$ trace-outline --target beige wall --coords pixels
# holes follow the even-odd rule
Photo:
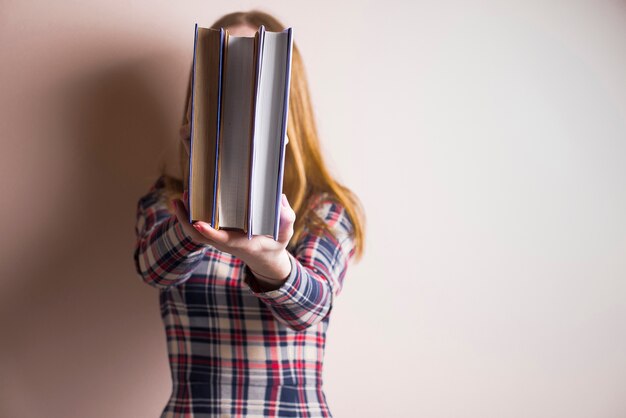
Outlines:
[[[262,5],[292,27],[306,61],[324,147],[335,173],[361,196],[368,212],[369,238],[365,261],[352,267],[333,313],[326,362],[326,391],[336,417],[626,417],[626,326],[626,221],[626,6],[620,1],[371,1],[87,2],[4,1],[0,6],[1,231],[0,310],[0,417],[155,417],[161,410],[171,389],[156,291],[138,280],[132,262],[136,200],[155,178],[157,163],[163,157],[174,171],[177,131],[191,55],[193,22],[209,25],[225,12]]]

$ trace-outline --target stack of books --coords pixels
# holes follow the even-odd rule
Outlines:
[[[195,25],[192,83],[191,134],[188,205],[190,222],[204,221],[216,229],[242,230],[250,239],[254,235],[269,235],[276,239],[278,235],[287,130],[293,37],[291,27],[280,32],[267,32],[261,25],[253,37],[231,36],[225,28],[215,29],[202,28]]]

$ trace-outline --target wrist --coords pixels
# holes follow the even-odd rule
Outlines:
[[[276,283],[285,281],[289,276],[291,272],[291,261],[288,253],[286,249],[284,249],[273,256],[258,260],[251,260],[246,262],[249,268],[256,277],[264,281]]]

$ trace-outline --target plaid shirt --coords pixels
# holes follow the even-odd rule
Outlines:
[[[288,248],[292,270],[287,280],[279,289],[265,292],[259,288],[249,268],[238,258],[207,245],[197,243],[185,234],[180,223],[160,197],[164,182],[161,176],[138,202],[136,225],[137,240],[134,255],[136,270],[144,282],[158,289],[173,384],[172,394],[160,417],[331,417],[322,387],[322,367],[329,316],[334,297],[340,292],[348,264],[354,253],[352,225],[344,208],[322,195],[314,200],[313,209],[330,227],[333,233],[313,234],[307,230],[293,248]]]

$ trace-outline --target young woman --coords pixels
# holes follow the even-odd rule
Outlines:
[[[255,236],[250,240],[241,232],[217,230],[202,222],[189,223],[185,204],[188,173],[190,94],[188,90],[185,116],[181,130],[181,180],[162,174],[138,203],[136,229],[137,239],[134,258],[137,271],[146,283],[159,289],[161,313],[166,335],[173,386],[172,394],[161,417],[331,417],[322,386],[322,368],[327,327],[334,299],[340,292],[349,262],[362,256],[364,241],[364,214],[356,196],[332,177],[322,158],[301,55],[294,44],[293,51],[286,157],[279,237]],[[251,36],[263,24],[268,31],[279,32],[285,28],[278,20],[262,11],[230,13],[214,23],[213,28],[225,27],[234,36]]]

